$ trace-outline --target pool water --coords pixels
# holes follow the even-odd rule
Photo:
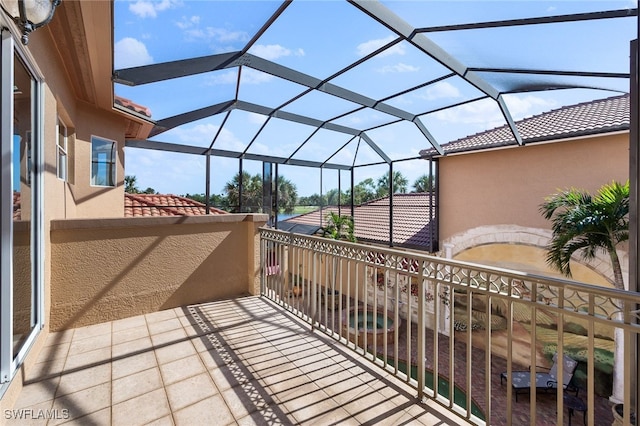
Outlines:
[[[458,386],[454,386],[454,403],[464,409],[467,409],[466,400],[466,394]],[[438,393],[447,398],[449,397],[449,382],[440,375],[438,382]],[[428,388],[433,390],[434,386],[434,378],[432,370],[425,369],[425,386]],[[471,410],[472,414],[483,420],[485,420],[484,414],[478,405],[472,400],[471,403]],[[398,370],[399,370],[407,375],[407,368],[406,363],[402,361],[398,361]],[[418,371],[417,366],[412,365],[410,375],[412,378],[417,380],[417,375]],[[388,364],[395,365],[394,360],[388,357]]]
[[[364,312],[358,311],[357,325],[357,329],[361,330],[364,329],[370,331],[374,330],[374,322],[375,324],[375,328],[379,330],[384,329],[384,315],[381,313],[367,312],[365,317]],[[349,315],[349,327],[356,328],[356,316],[354,312]],[[387,328],[391,328],[394,323],[391,318],[387,317]]]

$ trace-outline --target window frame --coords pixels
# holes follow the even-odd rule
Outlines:
[[[91,134],[91,140],[90,171],[90,187],[113,188],[117,187],[117,141],[97,135]],[[105,143],[111,143],[111,161],[106,161],[102,162],[98,161],[94,161],[95,152],[94,143],[98,141]],[[112,176],[112,184],[102,184],[96,183],[98,180],[98,169],[101,164],[105,164],[107,169],[105,173],[109,172],[109,164],[111,164]],[[94,175],[94,162],[96,163],[96,172]],[[107,173],[105,180],[108,182],[109,175]]]
[[[58,179],[65,182],[68,182],[68,166],[69,162],[68,153],[68,140],[69,136],[68,127],[58,116],[58,122],[56,126],[56,174]],[[61,159],[64,158],[63,164],[61,166]]]

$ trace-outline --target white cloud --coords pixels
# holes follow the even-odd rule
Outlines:
[[[260,114],[250,112],[248,115],[249,121],[250,122],[256,124],[261,125],[267,120],[267,116]]]
[[[200,17],[195,15],[190,17],[183,16],[180,21],[176,22],[176,26],[182,30],[186,30],[193,27],[194,26],[198,25],[200,21]]]
[[[384,66],[376,70],[380,73],[386,74],[389,73],[396,73],[415,72],[419,71],[419,67],[414,66],[402,63],[397,64]]]
[[[153,63],[153,57],[148,52],[145,44],[133,38],[128,37],[122,39],[115,44],[114,51],[115,62],[114,67],[117,69],[127,68],[145,65]]]
[[[391,36],[381,39],[375,39],[367,41],[362,43],[357,46],[357,52],[358,56],[365,56],[371,53],[377,49],[393,41],[397,37]],[[402,43],[398,43],[378,55],[379,57],[397,54],[398,55],[404,55],[406,51]]]
[[[551,110],[559,106],[555,100],[551,99],[547,100],[533,95],[528,95],[521,97],[514,95],[505,95],[505,102],[514,120],[519,120],[523,118]]]
[[[129,5],[129,10],[134,14],[142,18],[148,18],[146,17],[157,18],[157,13],[181,5],[181,1],[177,0],[165,0],[159,1],[139,0]]]
[[[186,40],[191,41],[206,41],[220,43],[230,43],[239,42],[244,43],[248,41],[250,37],[245,31],[233,31],[228,29],[208,26],[203,28],[199,26],[201,19],[199,16],[193,16],[189,18],[184,17],[174,24],[180,29],[183,30],[183,34]]]
[[[260,84],[268,82],[274,78],[273,76],[247,67],[242,67],[241,83],[246,84]],[[237,71],[233,70],[229,70],[221,73],[217,73],[207,78],[206,85],[216,85],[237,84]]]
[[[447,98],[459,98],[461,95],[459,89],[449,83],[445,81],[441,81],[432,85],[425,89],[423,93],[418,96],[428,100],[433,100]]]
[[[305,54],[303,49],[299,48],[293,51],[278,44],[274,44],[270,45],[255,45],[248,51],[251,53],[262,58],[269,60],[274,60],[282,57],[294,55],[297,56],[304,56]]]
[[[457,124],[486,124],[489,129],[504,124],[504,118],[496,102],[491,99],[483,99],[478,101],[462,105],[458,107],[446,109],[435,113],[435,117],[441,121]]]

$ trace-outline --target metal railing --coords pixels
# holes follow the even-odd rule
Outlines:
[[[261,229],[261,293],[309,323],[312,327],[323,331],[415,388],[419,397],[432,398],[452,411],[476,424],[512,424],[514,413],[523,413],[535,425],[539,419],[552,417],[557,424],[563,424],[567,415],[577,414],[566,397],[569,391],[582,392],[586,409],[583,414],[590,425],[602,423],[601,410],[608,402],[606,393],[615,388],[624,406],[631,407],[635,397],[629,373],[635,359],[634,342],[640,332],[638,309],[640,294],[439,258],[418,253],[307,236],[270,229]],[[566,390],[541,400],[536,396],[547,390],[535,386],[536,374],[543,371],[538,365],[550,366],[553,354],[562,360],[565,355],[579,361],[577,370],[572,376],[562,362],[558,363],[555,377],[569,376],[571,382]],[[523,389],[512,385],[512,373],[526,371],[532,384]],[[625,373],[623,382],[608,383],[621,367]],[[626,409],[620,424],[630,424],[630,410]],[[520,396],[523,391],[529,394],[529,406]]]

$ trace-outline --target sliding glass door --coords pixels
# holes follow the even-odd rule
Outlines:
[[[41,115],[40,84],[8,32],[3,30],[0,55],[2,59],[1,118],[2,165],[0,182],[2,202],[2,209],[0,217],[2,240],[0,248],[1,278],[0,301],[0,363],[1,369],[0,382],[4,383],[10,380],[16,368],[20,363],[42,322],[42,293],[40,255],[41,210],[39,206],[41,196],[40,177],[42,122]]]

